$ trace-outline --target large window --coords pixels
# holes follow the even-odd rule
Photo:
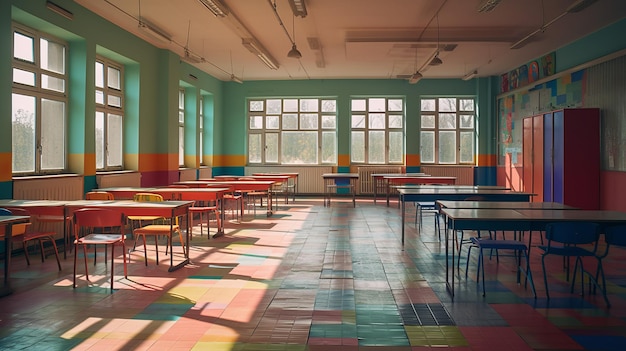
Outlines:
[[[95,65],[95,97],[96,105],[95,124],[96,156],[96,166],[97,170],[118,170],[123,168],[123,122],[124,110],[123,69],[121,65],[101,57],[97,57]]]
[[[475,143],[476,137],[475,102],[473,98],[440,97],[438,98],[426,98],[421,100],[421,120],[420,124],[421,150],[420,155],[422,164],[475,164]]]
[[[178,103],[178,122],[179,128],[178,126],[179,134],[179,166],[184,168],[184,121],[185,111],[184,107],[185,103],[185,94],[183,89],[180,89],[178,96],[179,96]]]
[[[404,99],[392,98],[357,98],[351,100],[351,162],[369,164],[402,164],[404,151],[404,122]]]
[[[336,100],[332,99],[304,98],[299,99],[295,98],[279,99],[256,99],[248,101],[248,164],[336,164],[337,160],[336,105]]]
[[[67,83],[66,64],[67,44],[44,33],[40,33],[25,27],[13,25],[13,54],[12,67],[13,73],[12,96],[12,165],[13,173],[22,175],[29,174],[60,173],[66,169],[66,132],[67,96],[66,91]]]

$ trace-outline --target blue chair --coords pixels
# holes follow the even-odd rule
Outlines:
[[[484,257],[483,250],[487,249],[491,251],[494,250],[511,250],[514,252],[517,262],[517,283],[521,283],[521,273],[523,272],[526,278],[525,281],[525,288],[527,282],[530,281],[534,296],[536,299],[536,290],[534,284],[530,267],[528,252],[528,246],[522,242],[517,240],[500,240],[475,237],[470,238],[471,245],[468,246],[468,254],[466,264],[466,276],[467,278],[471,249],[476,247],[479,251],[479,255],[477,267],[476,279],[477,283],[480,281],[479,277],[479,273],[482,273],[482,280],[483,296],[486,295],[485,287],[484,264]],[[525,267],[522,267],[521,262],[522,253],[526,263]]]
[[[599,288],[598,280],[604,281],[601,255],[598,255],[598,241],[600,233],[600,228],[598,224],[590,222],[557,222],[547,224],[545,232],[546,240],[546,245],[541,245],[537,247],[543,251],[542,256],[542,266],[547,299],[550,299],[545,261],[546,257],[552,255],[563,257],[566,261],[567,277],[569,277],[569,258],[575,258],[575,263],[572,275],[571,292],[573,293],[577,275],[580,271],[582,293],[584,296],[584,277],[588,276],[591,285],[592,284]],[[597,273],[602,273],[602,276],[596,276],[585,270],[583,262],[584,257],[596,259],[598,264]],[[608,305],[608,300],[604,293],[604,297]]]
[[[608,256],[609,250],[611,246],[626,248],[626,225],[618,225],[616,226],[612,226],[605,229],[604,237],[607,245],[603,254],[598,257],[601,261],[604,257]],[[610,303],[606,294],[606,284],[603,267],[601,264],[598,264],[596,271],[595,279],[603,294],[603,296],[607,304],[607,307],[610,307]]]

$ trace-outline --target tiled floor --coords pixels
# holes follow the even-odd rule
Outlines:
[[[52,256],[43,264],[36,260],[27,268],[23,256],[15,256],[12,283],[17,292],[0,300],[0,350],[287,350],[347,350],[403,351],[445,347],[463,350],[626,350],[626,251],[613,248],[605,262],[611,308],[607,309],[600,295],[578,294],[580,287],[570,294],[560,259],[550,260],[551,300],[546,299],[538,250],[533,248],[531,260],[538,296],[535,301],[530,290],[516,284],[514,263],[509,257],[487,260],[487,293],[485,298],[475,280],[476,257],[471,257],[469,278],[465,278],[463,260],[453,302],[445,287],[444,250],[434,231],[432,218],[426,218],[421,233],[414,227],[414,209],[408,210],[406,246],[400,244],[400,212],[394,204],[390,207],[361,198],[354,209],[349,202],[332,201],[332,207],[322,207],[322,199],[298,199],[295,204],[283,205],[273,217],[266,218],[263,211],[246,215],[241,223],[228,223],[226,236],[209,241],[195,229],[190,264],[175,272],[168,272],[169,257],[162,254],[160,266],[151,261],[144,267],[142,250],[133,251],[128,280],[121,277],[121,264],[116,265],[115,292],[110,292],[102,251],[95,268],[90,260],[91,284],[81,278],[77,289],[71,289],[73,262],[70,256],[63,263],[63,271],[59,274]]]

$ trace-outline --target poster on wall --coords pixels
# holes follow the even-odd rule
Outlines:
[[[501,75],[500,78],[501,93],[507,92],[525,86],[538,80],[555,74],[555,53],[553,52],[533,61],[532,61],[517,68]]]

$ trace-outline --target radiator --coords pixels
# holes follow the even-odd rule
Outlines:
[[[27,179],[14,178],[13,185],[13,199],[42,200],[79,200],[83,198],[84,192],[84,180],[82,176],[73,175],[71,176],[61,176],[41,177],[25,178]]]
[[[121,173],[101,174],[96,176],[96,180],[99,188],[118,187],[141,187],[141,173],[137,172],[123,172]]]
[[[283,172],[298,173],[297,183],[298,182],[297,189],[299,194],[324,194],[324,185],[322,175],[325,173],[332,173],[333,171],[332,166],[310,166],[306,167],[290,166],[281,167],[257,166],[245,167],[245,175],[251,175],[254,173],[278,173]]]
[[[374,181],[371,174],[398,173],[402,172],[402,166],[364,166],[362,167],[358,167],[359,181],[359,194],[374,194]]]
[[[474,166],[424,166],[423,164],[420,168],[420,172],[434,176],[447,176],[456,177],[456,185],[474,185]]]

